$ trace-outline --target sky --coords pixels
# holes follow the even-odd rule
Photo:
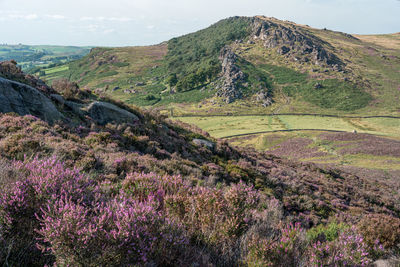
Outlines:
[[[355,34],[378,34],[400,32],[400,0],[394,0],[106,0],[0,0],[0,43],[16,44],[20,43],[34,45],[44,44],[55,45],[100,46],[127,46],[156,44],[178,36],[202,29],[222,19],[232,16],[249,16],[262,15],[309,25],[316,28],[323,28]]]

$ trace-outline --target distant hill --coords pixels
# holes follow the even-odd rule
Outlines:
[[[90,54],[79,60],[35,73],[49,82],[59,78],[67,78],[99,94],[105,94],[132,104],[143,106],[156,106],[163,109],[172,107],[184,113],[298,113],[349,114],[347,113],[398,115],[400,111],[399,102],[393,103],[393,99],[400,99],[400,78],[398,71],[400,64],[400,38],[399,34],[385,35],[354,35],[322,29],[317,29],[287,21],[260,17],[234,17],[223,20],[203,30],[173,39],[159,45],[143,47],[101,48],[93,49]]]
[[[53,67],[58,64],[63,64],[75,60],[79,59],[90,52],[90,47],[61,46],[38,45],[34,46],[21,44],[16,45],[0,44],[0,61],[13,60],[17,61],[23,70],[29,70],[36,67]],[[38,71],[38,69],[33,69],[34,72]]]

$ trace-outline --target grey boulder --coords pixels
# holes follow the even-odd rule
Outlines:
[[[63,115],[59,112],[55,106],[52,101],[43,94],[36,89],[28,85],[6,79],[0,77],[0,112],[5,113],[14,112],[20,115],[27,115],[29,114],[40,118],[50,123],[64,119]]]
[[[193,139],[193,143],[197,145],[198,146],[204,146],[212,150],[213,148],[214,150],[215,144],[213,142],[203,139]]]
[[[99,102],[97,101],[90,104],[85,108],[89,116],[97,123],[101,125],[104,125],[110,122],[118,122],[116,123],[130,122],[130,123],[138,121],[139,119],[137,116],[126,110],[120,108],[112,104],[104,102]]]

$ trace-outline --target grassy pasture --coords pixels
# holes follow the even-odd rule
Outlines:
[[[392,118],[350,118],[328,117],[305,115],[277,115],[273,116],[238,116],[180,117],[173,118],[188,123],[193,124],[210,133],[213,137],[221,138],[235,135],[246,134],[261,132],[285,130],[302,130],[307,129],[341,131],[351,132],[355,130],[360,133],[365,133],[395,137],[400,137],[400,119]]]
[[[260,151],[272,154],[276,156],[288,158],[298,161],[315,163],[321,165],[327,165],[354,173],[361,176],[367,176],[374,179],[388,178],[398,178],[400,174],[400,137],[386,137],[367,134],[339,133],[330,133],[319,131],[298,131],[294,132],[275,132],[232,138],[228,139],[231,144],[242,147],[253,147]]]
[[[373,178],[397,178],[400,174],[400,119],[392,118],[350,118],[291,115],[278,115],[274,116],[225,116],[195,117],[177,117],[173,118],[184,122],[194,124],[208,132],[214,137],[221,138],[237,135],[241,136],[228,138],[229,142],[235,146],[256,148],[257,150],[273,154],[280,157],[284,157],[305,162],[311,162],[343,169],[350,168],[353,173],[363,175],[369,175]],[[355,129],[357,134],[352,133]]]
[[[45,71],[46,75],[47,75],[59,72],[68,70],[69,68],[68,66],[62,65],[63,66],[59,66],[52,68],[46,69]]]

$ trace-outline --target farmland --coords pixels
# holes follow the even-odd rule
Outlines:
[[[330,117],[309,115],[272,115],[270,116],[218,116],[202,117],[203,116],[178,117],[174,118],[184,122],[193,124],[210,133],[213,137],[220,138],[224,138],[239,135],[244,135],[265,132],[293,130],[319,130],[340,131],[351,132],[355,130],[360,133],[364,133],[396,137],[400,137],[400,118],[381,117],[375,118]]]
[[[45,69],[51,67],[53,70],[56,65],[68,63],[70,61],[79,59],[90,52],[90,47],[61,46],[37,45],[36,46],[20,44],[16,45],[4,45],[0,45],[0,61],[11,60],[16,60],[21,68],[26,71],[30,70],[34,73],[39,71],[39,67],[44,69],[44,75],[52,74]],[[67,70],[63,66],[61,70]]]
[[[243,116],[183,117],[175,118],[187,123],[195,124],[202,129],[209,132],[213,137],[225,138],[233,145],[243,147],[250,147],[266,153],[299,161],[316,163],[321,166],[329,166],[373,179],[385,178],[386,179],[400,177],[400,118],[387,118],[383,117],[365,118],[333,117],[293,115],[279,115],[275,116]]]

